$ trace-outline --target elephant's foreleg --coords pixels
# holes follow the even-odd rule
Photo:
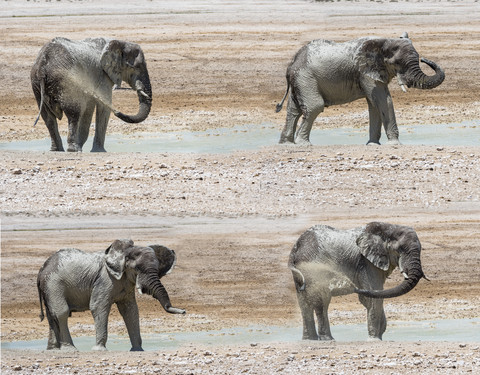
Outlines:
[[[288,143],[293,144],[295,135],[296,128],[300,117],[302,115],[301,112],[294,102],[291,95],[290,95],[287,106],[287,110],[286,121],[284,128],[282,131],[279,143],[281,144]]]
[[[117,305],[119,311],[122,316],[126,326],[132,346],[131,351],[143,351],[142,346],[142,341],[140,333],[139,314],[138,307],[134,299],[132,300],[122,302],[118,302]]]
[[[106,106],[97,103],[95,130],[95,134],[92,147],[91,152],[106,152],[104,147],[106,132],[111,110]]]
[[[78,139],[77,131],[78,133],[78,127],[80,116],[80,112],[66,112],[68,120],[68,130],[67,141],[68,145],[67,150],[69,152],[77,152],[82,151],[77,143]]]
[[[360,301],[367,309],[367,322],[369,338],[376,340],[382,340],[383,333],[385,332],[387,323],[386,322],[386,318],[383,307],[383,299],[374,299],[362,296],[359,296]]]
[[[93,102],[88,104],[85,111],[81,115],[78,122],[78,126],[76,143],[78,149],[82,150],[85,143],[87,141],[92,118],[95,107],[95,103]]]
[[[382,125],[382,120],[379,112],[377,108],[373,105],[371,101],[367,99],[368,106],[369,110],[369,140],[367,144],[373,143],[380,144],[381,133]]]
[[[376,107],[380,115],[386,134],[388,140],[387,144],[400,144],[399,139],[399,133],[394,110],[393,101],[387,86],[381,85],[375,87],[369,95],[367,95],[368,100],[372,102],[372,105]]]
[[[96,332],[96,345],[91,350],[106,350],[106,344],[108,337],[108,318],[110,311],[111,305],[106,306],[105,304],[101,304],[103,305],[91,308],[91,312],[94,319],[95,326]]]

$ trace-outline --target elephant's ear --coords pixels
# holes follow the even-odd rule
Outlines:
[[[118,88],[121,86],[122,78],[122,70],[123,72],[122,62],[123,58],[122,57],[124,45],[125,43],[117,40],[111,40],[104,48],[102,52],[101,61],[101,66],[105,72]]]
[[[159,262],[159,277],[163,277],[171,272],[175,266],[176,262],[176,255],[174,251],[165,246],[156,244],[154,245],[149,245],[149,247],[153,249]]]
[[[388,84],[388,74],[382,49],[385,42],[385,39],[365,39],[358,49],[355,55],[355,63],[361,75],[366,76],[375,81]]]
[[[386,247],[386,243],[382,240],[380,236],[370,233],[367,228],[357,239],[356,243],[360,250],[361,254],[367,258],[373,265],[380,269],[387,272],[390,266],[389,257]]]
[[[105,254],[105,265],[108,272],[119,281],[122,277],[125,269],[125,250],[133,246],[133,240],[116,240],[106,249]]]

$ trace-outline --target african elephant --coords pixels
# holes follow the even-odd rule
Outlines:
[[[132,240],[116,240],[102,253],[87,253],[77,249],[69,248],[60,250],[48,258],[38,273],[37,282],[41,310],[40,319],[44,320],[43,301],[50,329],[47,349],[60,349],[75,350],[67,323],[68,318],[72,312],[91,310],[94,319],[96,332],[96,344],[92,350],[106,350],[108,318],[112,303],[115,303],[126,325],[133,351],[143,351],[139,323],[139,314],[135,296],[135,288],[141,293],[146,293],[156,298],[167,312],[177,314],[184,314],[185,310],[172,307],[166,290],[160,281],[161,277],[171,272],[176,262],[176,255],[174,251],[160,245],[151,245],[147,247],[135,246]]]
[[[118,118],[130,123],[139,123],[146,119],[150,111],[152,103],[152,91],[144,55],[139,45],[124,41],[99,38],[76,41],[58,37],[46,44],[41,50],[31,70],[31,83],[40,110],[35,125],[41,115],[49,131],[51,139],[51,151],[64,151],[58,128],[57,119],[61,120],[64,112],[68,120],[68,151],[81,151],[87,139],[94,110],[96,109],[95,131],[92,152],[105,152],[104,144],[107,126],[111,109]],[[112,109],[112,86],[120,87],[123,80],[138,92],[139,108],[137,115],[129,116]]]
[[[368,334],[370,338],[381,340],[386,328],[386,319],[383,307],[383,298],[390,298],[400,296],[412,290],[424,275],[420,260],[421,244],[414,230],[409,227],[378,222],[372,222],[361,228],[346,230],[339,230],[323,225],[314,226],[302,234],[291,251],[288,264],[293,276],[303,320],[303,339],[322,340],[332,340],[328,316],[328,309],[331,297],[349,294],[354,292],[359,294],[359,300],[367,309]],[[397,266],[405,278],[402,283],[390,289],[382,290],[385,280]],[[315,328],[314,311],[317,315],[318,335]]]
[[[424,58],[420,60],[435,70],[435,74],[429,77],[423,73],[419,64],[419,56],[406,32],[400,38],[392,39],[366,37],[342,43],[337,43],[326,40],[315,40],[302,47],[295,55],[286,72],[287,88],[284,98],[277,106],[277,113],[281,110],[290,88],[291,92],[287,106],[286,122],[280,138],[280,143],[310,144],[310,133],[316,117],[327,107],[347,103],[362,98],[366,98],[369,111],[369,143],[380,144],[382,122],[389,144],[399,144],[399,134],[394,111],[393,102],[387,85],[395,76],[399,85],[406,91],[404,86],[422,89],[431,89],[440,85],[445,77],[444,71],[435,63]],[[303,120],[297,132],[296,131],[298,120],[303,114]]]

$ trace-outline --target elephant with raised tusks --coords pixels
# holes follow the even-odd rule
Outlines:
[[[425,278],[420,261],[421,244],[414,230],[409,227],[378,222],[372,222],[364,227],[350,230],[339,230],[323,225],[314,226],[302,234],[291,251],[288,264],[293,276],[303,320],[303,339],[320,340],[332,340],[328,316],[328,309],[331,297],[355,293],[359,294],[359,300],[367,309],[368,334],[370,338],[381,340],[387,324],[382,299],[396,297],[407,293],[415,287],[421,278]],[[390,289],[383,290],[384,282],[397,266],[404,276],[404,282]],[[315,327],[314,312],[317,316],[318,334]]]
[[[94,318],[96,333],[96,344],[92,350],[106,350],[108,318],[112,303],[116,304],[127,328],[133,351],[142,351],[142,340],[140,334],[138,306],[135,297],[135,290],[151,295],[160,302],[165,311],[175,314],[184,314],[185,310],[172,307],[168,294],[161,282],[160,278],[171,272],[176,262],[176,255],[174,251],[162,245],[151,245],[147,247],[135,246],[132,240],[116,240],[102,253],[87,253],[77,249],[68,248],[60,250],[48,258],[38,273],[37,282],[41,311],[40,319],[44,319],[43,302],[50,329],[47,349],[75,350],[67,323],[68,317],[74,312],[90,310]]]
[[[68,151],[81,151],[87,139],[94,110],[96,110],[95,135],[91,152],[105,152],[104,144],[106,131],[111,109],[118,118],[130,123],[138,123],[144,121],[149,114],[152,103],[152,91],[145,58],[142,50],[138,44],[124,41],[99,38],[76,41],[58,37],[46,44],[41,50],[31,70],[31,83],[39,108],[39,115],[36,120],[35,125],[41,115],[49,131],[51,139],[51,151],[64,151],[58,128],[57,119],[61,120],[64,112],[68,120]],[[112,109],[112,86],[120,87],[123,80],[138,92],[139,108],[137,115],[127,115]]]
[[[313,123],[325,107],[347,103],[366,97],[369,111],[369,139],[367,143],[380,144],[381,128],[383,124],[389,144],[399,144],[399,134],[395,116],[393,102],[387,85],[394,77],[405,92],[405,86],[423,89],[432,89],[440,85],[445,77],[444,71],[434,62],[423,58],[421,60],[435,71],[435,75],[429,76],[422,72],[419,63],[419,56],[405,32],[401,38],[390,39],[371,37],[366,37],[342,43],[337,43],[326,40],[315,40],[302,47],[295,55],[286,72],[287,88],[284,98],[277,106],[276,112],[280,111],[289,91],[291,91],[287,106],[286,122],[280,138],[280,143],[310,144],[310,134]],[[303,114],[303,121],[297,131],[297,123]]]

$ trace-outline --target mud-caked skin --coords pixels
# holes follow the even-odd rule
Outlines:
[[[117,240],[103,253],[87,253],[77,249],[70,248],[60,250],[48,258],[38,273],[37,282],[41,311],[40,319],[44,319],[43,302],[50,329],[47,349],[76,350],[68,328],[67,321],[72,312],[91,310],[94,319],[96,332],[96,344],[92,350],[106,350],[108,318],[112,304],[115,303],[126,324],[133,351],[143,351],[139,323],[139,314],[135,296],[135,288],[141,293],[146,293],[156,298],[167,312],[177,314],[184,314],[185,310],[172,307],[167,293],[159,278],[171,272],[176,262],[175,251],[160,245],[153,245],[146,247],[135,246],[131,240]]]
[[[65,151],[59,134],[57,120],[62,119],[64,112],[68,120],[68,151],[81,151],[88,137],[89,130],[94,111],[96,111],[95,126],[95,135],[91,152],[104,152],[105,135],[112,106],[112,89],[114,85],[121,87],[122,80],[137,91],[140,106],[137,114],[130,116],[114,110],[116,116],[126,122],[138,123],[146,119],[150,111],[152,102],[152,91],[144,54],[138,44],[123,41],[100,38],[90,38],[80,41],[75,41],[59,37],[52,40],[42,48],[31,70],[31,82],[41,115],[49,131],[51,139],[51,151]]]
[[[359,294],[359,300],[367,309],[368,334],[370,338],[381,340],[386,328],[386,318],[383,307],[383,299],[395,297],[408,293],[424,275],[422,269],[420,260],[421,244],[414,230],[409,227],[377,222],[371,222],[366,227],[347,230],[339,230],[323,225],[314,226],[301,235],[291,251],[288,264],[293,276],[303,320],[303,339],[320,340],[332,340],[328,316],[328,308],[332,297],[354,293]],[[383,286],[386,279],[397,266],[403,274],[406,280],[394,288],[383,290]],[[314,313],[317,317],[318,333],[315,326]]]
[[[342,43],[337,43],[326,40],[314,40],[299,50],[288,67],[286,72],[287,88],[284,98],[277,106],[278,113],[281,109],[289,91],[291,92],[288,100],[286,122],[280,138],[280,143],[310,144],[310,134],[313,123],[325,107],[347,103],[362,98],[366,98],[369,111],[369,143],[380,144],[381,128],[383,124],[389,144],[399,144],[399,134],[395,116],[392,98],[387,86],[395,76],[399,85],[405,90],[404,86],[422,89],[432,89],[441,84],[445,77],[443,70],[435,63],[426,59],[420,60],[435,70],[435,74],[429,77],[423,73],[419,64],[419,55],[405,32],[402,37],[393,39],[366,37]],[[297,123],[302,115],[303,120],[297,131]]]

